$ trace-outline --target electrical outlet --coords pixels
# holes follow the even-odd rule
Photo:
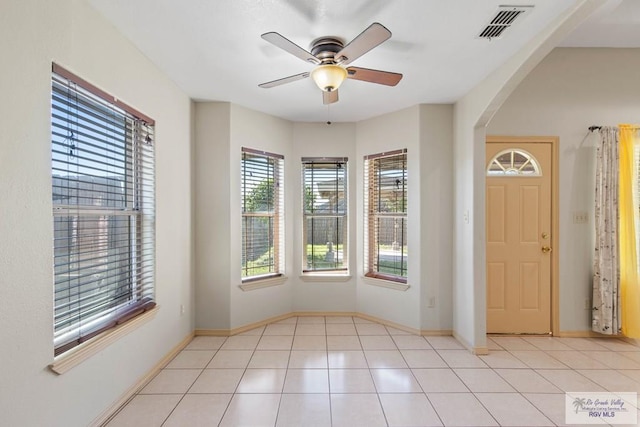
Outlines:
[[[180,315],[184,315],[185,311],[185,308],[183,304],[181,304],[180,307]]]
[[[469,210],[465,210],[463,215],[463,219],[466,224],[469,224],[470,220],[469,214]]]
[[[430,297],[428,300],[428,308],[434,308],[435,306],[436,298],[434,297]]]
[[[590,301],[588,298],[584,300],[584,309],[587,310],[591,309],[591,306]]]
[[[588,216],[587,212],[574,212],[573,215],[573,223],[576,224],[580,224],[587,223],[588,221]]]

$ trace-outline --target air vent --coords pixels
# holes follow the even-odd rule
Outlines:
[[[505,30],[512,26],[516,19],[520,17],[532,9],[532,5],[529,6],[499,6],[499,7],[496,13],[489,21],[485,28],[479,33],[478,38],[487,39],[501,38]]]

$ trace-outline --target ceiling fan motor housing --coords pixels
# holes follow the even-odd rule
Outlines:
[[[261,35],[263,39],[308,63],[312,63],[317,66],[310,72],[305,72],[260,84],[261,88],[270,88],[310,77],[323,92],[323,103],[327,105],[338,101],[338,88],[346,78],[390,86],[394,86],[402,79],[402,74],[365,68],[353,67],[346,68],[350,63],[391,37],[391,32],[380,23],[374,22],[346,45],[343,39],[333,36],[325,36],[315,39],[310,45],[309,50],[305,50],[277,32],[268,32]]]
[[[324,63],[336,63],[339,58],[335,58],[335,54],[341,51],[344,47],[344,42],[340,39],[336,37],[321,37],[313,41],[310,46],[310,53]]]

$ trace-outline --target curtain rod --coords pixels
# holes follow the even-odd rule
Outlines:
[[[588,130],[592,132],[596,130],[600,130],[604,127],[602,126],[597,126],[593,125],[589,127],[588,126]],[[627,126],[634,130],[640,130],[640,126],[636,125],[624,125]]]

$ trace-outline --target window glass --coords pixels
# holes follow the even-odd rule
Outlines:
[[[346,271],[348,267],[346,246],[348,225],[347,220],[347,158],[327,159],[304,158],[302,162],[303,202],[303,252],[305,263],[303,267],[303,272],[324,271]]]
[[[67,71],[64,76],[54,72],[52,79],[51,149],[54,243],[54,347],[57,355],[124,320],[153,306],[154,254],[154,173],[153,124],[140,119],[94,93],[92,86],[77,83]]]
[[[366,272],[367,276],[406,282],[408,253],[407,248],[407,187],[407,157],[406,150],[400,150],[395,152],[375,155],[365,157],[365,177],[366,193],[365,197],[366,227],[365,231],[366,241]]]
[[[516,175],[527,176],[540,176],[541,172],[538,161],[532,155],[523,150],[511,149],[498,153],[489,163],[487,169],[487,176],[512,176]]]
[[[284,249],[283,228],[283,156],[242,148],[241,173],[242,231],[242,279],[265,277],[282,274],[283,270]]]

